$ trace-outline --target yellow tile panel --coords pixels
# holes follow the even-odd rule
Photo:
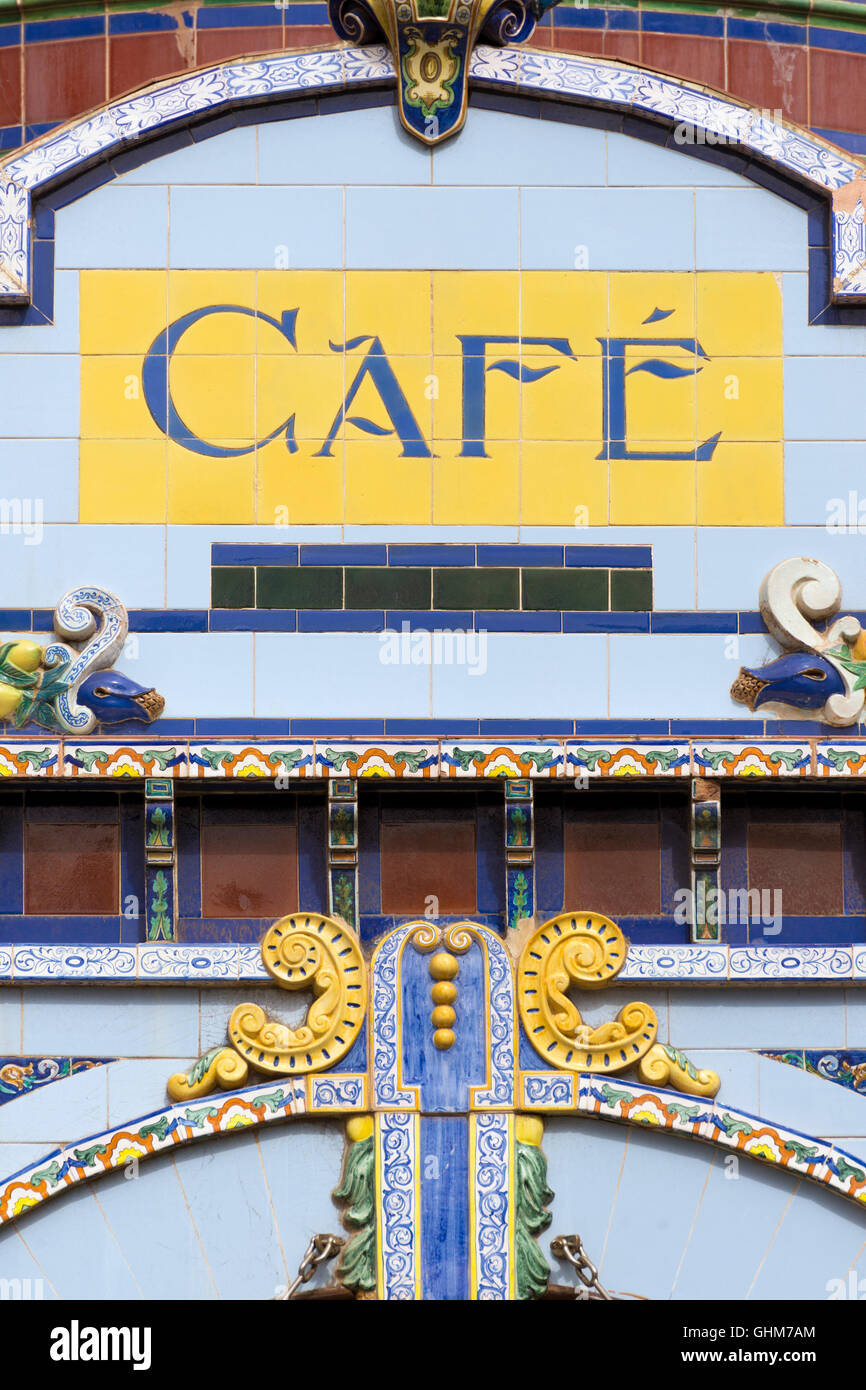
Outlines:
[[[433,500],[433,522],[442,525],[506,525],[514,523],[519,514],[520,484],[520,448],[518,444],[496,443],[487,458],[464,458],[459,455],[459,443],[453,447],[444,445],[434,463]]]
[[[779,443],[728,443],[721,441],[711,459],[697,463],[697,524],[708,526],[784,526],[784,475],[783,446]]]
[[[83,523],[164,523],[166,519],[166,472],[167,446],[165,440],[89,440],[81,442],[79,465],[79,520]]]
[[[598,448],[595,443],[581,442],[556,443],[532,442],[523,444],[521,455],[521,524],[527,526],[553,525],[560,526],[603,526],[608,524],[608,462],[597,458]],[[574,543],[580,544],[580,531],[576,529]]]

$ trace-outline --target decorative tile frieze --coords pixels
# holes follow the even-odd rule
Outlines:
[[[581,743],[567,743],[565,752],[566,764],[565,775],[584,778],[621,777],[680,777],[690,775],[689,746],[687,742],[664,742],[641,744],[634,742],[597,743],[586,741]]]
[[[208,741],[190,743],[188,757],[188,776],[201,778],[266,779],[273,781],[280,779],[295,779],[319,775],[316,765],[313,742],[287,742],[283,744],[252,744],[237,742]]]
[[[57,1057],[37,1055],[33,1056],[0,1057],[0,1105],[50,1084],[112,1062],[114,1058]]]
[[[439,777],[439,749],[437,740],[416,744],[406,742],[365,746],[357,741],[344,743],[319,740],[316,745],[318,775],[333,778],[347,778],[426,779]]]
[[[850,947],[821,947],[799,946],[785,947],[756,945],[743,947],[733,946],[729,948],[729,974],[731,982],[749,980],[850,980],[853,974],[852,951]]]
[[[750,742],[702,743],[696,740],[692,744],[693,775],[707,777],[805,777],[812,774],[812,757],[809,741],[801,741],[793,743],[784,743],[761,741]]]
[[[51,777],[62,775],[62,769],[59,763],[61,744],[29,743],[10,743],[0,747],[0,777]]]
[[[175,778],[185,775],[187,756],[185,748],[175,743],[124,744],[96,742],[77,743],[73,740],[63,744],[63,767],[65,776],[85,778]]]
[[[728,948],[723,945],[680,945],[662,946],[632,943],[629,948],[626,963],[619,977],[621,982],[646,981],[725,984],[728,973]]]
[[[836,741],[818,741],[816,745],[816,770],[819,776],[828,777],[855,777],[866,776],[866,744],[847,744]]]
[[[529,1072],[523,1070],[520,1074],[520,1085],[521,1107],[525,1110],[561,1110],[568,1111],[576,1108],[576,1079],[575,1075],[554,1071]]]
[[[466,740],[459,743],[441,742],[441,776],[452,778],[511,777],[517,778],[538,777],[558,777],[563,763],[563,746],[557,743],[540,743],[534,746],[508,745],[491,742]]]
[[[42,944],[33,946],[20,945],[13,947],[13,977],[15,982],[43,980],[52,982],[87,980],[127,982],[136,979],[137,948],[132,946],[93,945],[81,946],[65,946],[50,944]]]
[[[205,979],[209,982],[235,980],[239,979],[238,958],[238,948],[230,945],[166,945],[146,944],[138,947],[138,976],[140,980],[186,980]]]

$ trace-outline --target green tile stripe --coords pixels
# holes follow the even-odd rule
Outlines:
[[[644,569],[510,567],[458,568],[359,566],[267,566],[225,565],[212,568],[212,607],[226,609],[376,610],[399,609],[419,611],[450,610],[531,612],[592,611],[644,612],[652,610],[652,570]]]

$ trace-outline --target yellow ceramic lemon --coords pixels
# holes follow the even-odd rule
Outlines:
[[[30,640],[22,640],[14,644],[8,655],[8,659],[21,670],[27,672],[32,672],[36,670],[42,660],[43,648],[38,644]]]
[[[6,719],[14,712],[22,697],[20,691],[5,683],[0,683],[0,719]]]

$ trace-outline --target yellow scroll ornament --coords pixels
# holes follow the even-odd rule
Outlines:
[[[525,1031],[539,1055],[555,1067],[576,1072],[613,1073],[637,1062],[655,1043],[658,1019],[650,1005],[637,1002],[626,1005],[615,1020],[594,1027],[583,1022],[581,1014],[567,994],[569,987],[599,988],[613,980],[626,962],[627,944],[617,924],[596,912],[565,913],[542,924],[528,940],[520,957],[518,973],[518,1001]]]
[[[616,1073],[636,1064],[641,1082],[671,1087],[691,1094],[713,1097],[721,1087],[719,1077],[711,1071],[696,1069],[685,1055],[669,1045],[656,1043],[657,1015],[648,1004],[636,1002],[625,1005],[615,1020],[595,1026],[584,1023],[577,1007],[566,992],[572,987],[599,988],[613,981],[625,963],[629,945],[617,924],[596,912],[564,913],[543,924],[527,939],[518,966],[518,1001],[524,1029],[537,1052],[548,1063],[571,1072]]]
[[[367,999],[366,967],[357,938],[343,923],[316,913],[298,913],[281,918],[267,932],[260,947],[265,968],[283,990],[311,989],[314,997],[301,1024],[295,1028],[268,1017],[257,1003],[240,1003],[229,1016],[228,1031],[231,1046],[205,1055],[186,1075],[178,1073],[168,1080],[168,1095],[177,1100],[207,1093],[218,1085],[232,1088],[245,1083],[248,1066],[269,1075],[302,1075],[332,1066],[350,1050],[364,1022]]]

